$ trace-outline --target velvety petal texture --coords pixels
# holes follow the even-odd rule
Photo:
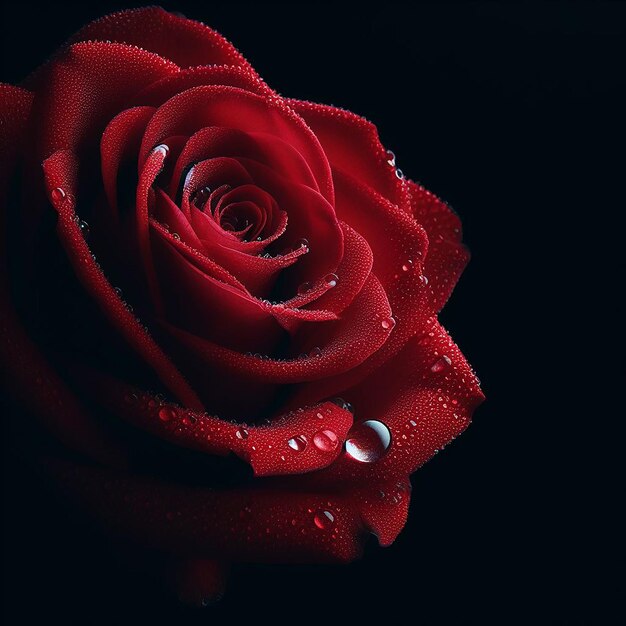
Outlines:
[[[45,442],[36,456],[67,494],[112,530],[162,555],[165,578],[184,603],[203,605],[222,596],[231,562],[347,562],[361,555],[364,535],[374,533],[383,547],[393,542],[407,521],[411,489],[409,475],[466,429],[483,396],[471,367],[436,318],[468,261],[458,216],[441,199],[404,177],[371,121],[336,107],[283,98],[267,85],[229,41],[204,24],[152,7],[110,14],[84,27],[19,87],[0,85],[0,195],[3,204],[0,303],[3,375],[27,415],[37,416]]]

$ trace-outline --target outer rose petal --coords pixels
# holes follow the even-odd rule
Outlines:
[[[33,130],[36,152],[42,159],[58,150],[67,149],[77,151],[100,136],[106,125],[120,110],[128,98],[142,88],[160,78],[178,71],[178,66],[154,54],[133,47],[117,44],[91,42],[72,45],[58,60],[49,65],[41,77],[41,84],[37,90],[33,108],[33,117],[37,122]]]
[[[444,306],[469,259],[469,251],[461,242],[462,237],[460,220],[451,207],[442,201],[429,191],[410,181],[406,182],[410,193],[411,209],[416,221],[425,228],[429,239],[429,248],[424,267],[424,273],[428,277],[433,294],[433,308],[438,312]]]
[[[77,162],[74,155],[67,151],[60,151],[48,158],[43,164],[47,187],[52,203],[58,214],[57,230],[61,242],[78,277],[94,299],[98,302],[113,325],[117,328],[130,344],[154,369],[165,386],[171,390],[180,400],[190,407],[202,410],[203,406],[196,394],[139,322],[128,309],[93,259],[75,217],[74,207],[76,190]],[[62,192],[52,193],[59,188]]]
[[[346,485],[353,481],[361,485],[374,481],[388,481],[408,476],[468,427],[474,410],[484,399],[477,379],[460,351],[445,331],[433,318],[429,328],[423,335],[412,339],[397,356],[353,389],[346,390],[344,397],[354,405],[356,424],[369,419],[383,422],[390,429],[391,443],[384,456],[374,463],[362,463],[345,454],[331,467],[315,476],[317,486]]]
[[[410,212],[409,197],[403,182],[396,174],[395,168],[389,164],[390,155],[381,144],[376,126],[364,118],[346,110],[331,106],[292,99],[288,99],[287,103],[301,115],[319,139],[329,159],[332,169],[340,171],[365,183],[377,193],[400,207],[403,211]]]
[[[84,27],[71,38],[71,42],[94,40],[111,41],[133,45],[158,54],[173,61],[182,67],[201,65],[222,64],[237,65],[248,68],[249,64],[230,42],[218,33],[200,22],[177,16],[159,7],[144,7],[111,14],[94,21]]]
[[[0,235],[2,254],[0,260],[0,342],[2,346],[0,353],[0,366],[5,384],[59,439],[72,449],[77,450],[98,461],[118,466],[124,464],[117,448],[102,430],[86,413],[73,395],[28,336],[17,316],[11,302],[6,256],[6,217],[10,207],[8,201],[7,186],[16,166],[15,156],[22,140],[24,129],[30,113],[33,94],[18,87],[0,84],[0,145],[4,146],[0,153],[0,200],[2,207],[0,214]]]

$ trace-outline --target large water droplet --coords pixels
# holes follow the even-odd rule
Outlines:
[[[322,530],[327,530],[332,527],[335,521],[335,516],[331,511],[319,509],[315,514],[313,520],[316,527]]]
[[[368,420],[354,426],[350,432],[345,443],[346,454],[357,461],[365,463],[371,463],[379,460],[385,453],[389,447],[391,442],[391,434],[387,426],[383,423],[377,420]]]
[[[58,203],[62,201],[66,196],[66,195],[65,191],[60,187],[58,187],[54,189],[50,192],[51,198],[54,203]]]
[[[436,373],[441,372],[449,367],[452,362],[448,356],[444,355],[436,361],[431,367],[431,372]]]
[[[304,451],[308,443],[307,438],[303,435],[298,435],[288,440],[288,445],[292,450],[296,452],[300,452]]]
[[[168,422],[175,418],[177,414],[175,410],[169,407],[163,407],[158,411],[159,419],[164,422]]]
[[[328,452],[332,451],[337,448],[338,443],[338,439],[337,434],[330,430],[323,430],[316,433],[313,438],[313,443],[317,449],[323,452]]]
[[[390,150],[386,150],[387,158],[387,162],[390,166],[394,167],[396,163],[396,158],[394,152]]]

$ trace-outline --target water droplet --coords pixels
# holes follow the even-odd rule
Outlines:
[[[335,521],[335,516],[331,511],[319,509],[315,514],[313,520],[316,527],[322,530],[327,530],[332,527]]]
[[[299,295],[302,295],[306,293],[312,289],[313,285],[311,282],[307,281],[305,282],[304,282],[299,286],[297,291]]]
[[[308,443],[307,438],[303,435],[298,435],[288,440],[288,445],[293,451],[300,452],[304,451]]]
[[[401,180],[405,179],[404,178],[404,175],[401,169],[397,168],[395,171],[396,177]]]
[[[247,439],[249,435],[249,431],[247,429],[243,428],[239,428],[236,432],[236,437],[239,439],[243,440]]]
[[[402,271],[407,272],[411,269],[413,265],[413,261],[410,259],[408,259],[405,264],[402,265]]]
[[[313,443],[317,449],[323,452],[329,452],[337,448],[338,442],[338,437],[333,431],[329,430],[323,430],[316,433],[313,438]]]
[[[323,419],[324,417],[322,413],[321,412],[317,412],[319,413],[316,413],[316,417],[319,419]]]
[[[436,361],[430,368],[431,372],[436,373],[441,372],[451,365],[452,361],[448,356],[444,355]]]
[[[310,351],[309,356],[312,357],[318,357],[322,355],[322,351],[320,347],[315,347]]]
[[[175,418],[177,414],[175,410],[169,407],[163,407],[158,411],[159,419],[164,422],[168,422]]]
[[[165,158],[169,151],[169,147],[165,144],[159,144],[161,145],[157,145],[154,149],[153,152],[161,152]]]
[[[331,287],[335,287],[337,284],[339,279],[337,275],[333,273],[332,273],[325,276],[324,280],[327,286]]]
[[[384,330],[390,330],[394,328],[396,324],[396,320],[392,317],[387,317],[389,318],[386,318],[381,321],[381,325]]]
[[[351,430],[345,443],[345,448],[348,456],[360,462],[367,463],[371,463],[380,459],[385,453],[389,447],[391,442],[391,434],[387,426],[383,423],[377,420],[368,420],[354,426]]]
[[[421,275],[420,277],[420,281],[425,285],[427,285],[429,281],[428,282],[428,278],[424,275]]]
[[[181,239],[180,235],[177,233],[175,232],[171,234],[172,238],[174,238],[176,240],[180,241]]]
[[[79,220],[79,227],[82,234],[86,240],[89,236],[90,232],[90,228],[88,223],[87,222],[83,220]]]
[[[57,187],[51,191],[51,198],[54,203],[58,203],[62,201],[66,196],[65,192],[61,187]]]
[[[302,248],[306,248],[307,252],[309,249],[309,241],[305,238],[303,238],[296,242],[294,249]]]
[[[349,402],[339,397],[337,397],[330,400],[333,403],[345,410],[347,410],[354,415],[355,411],[354,406]]]
[[[394,167],[396,162],[396,158],[394,152],[390,150],[386,150],[387,158],[387,162],[390,166]]]

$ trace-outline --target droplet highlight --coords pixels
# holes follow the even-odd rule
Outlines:
[[[338,444],[338,438],[335,432],[331,430],[323,430],[316,433],[313,438],[313,443],[315,447],[319,450],[323,452],[330,452],[336,449]]]
[[[319,509],[315,514],[313,519],[315,526],[321,530],[328,530],[334,525],[335,521],[335,517],[333,513],[329,510],[325,510]]]
[[[450,366],[452,362],[448,356],[444,355],[436,361],[430,368],[431,372],[436,373],[442,372]]]
[[[298,435],[288,440],[288,445],[290,449],[296,452],[302,452],[307,448],[308,442],[307,438],[303,435]]]
[[[368,420],[354,426],[351,430],[345,443],[346,454],[351,458],[359,462],[366,463],[372,463],[377,461],[383,457],[391,444],[391,433],[388,427],[382,422],[378,420]]]

